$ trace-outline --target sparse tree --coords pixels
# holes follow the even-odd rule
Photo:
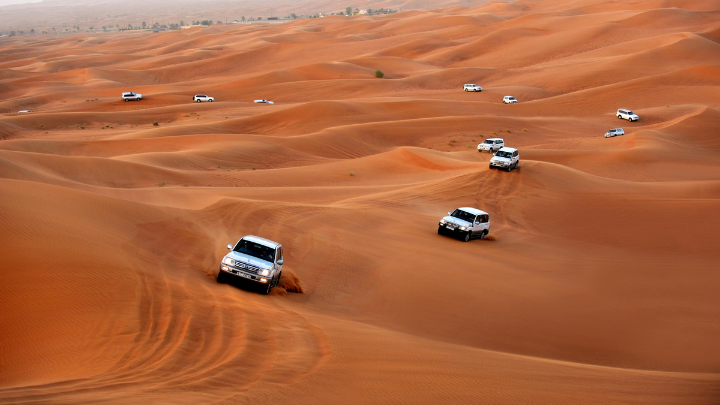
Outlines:
[[[142,24],[142,28],[145,29],[147,25],[145,21],[143,21]]]
[[[291,13],[290,16],[290,18],[294,20],[295,19],[297,19],[297,15],[295,13]]]
[[[217,19],[216,24],[221,25],[219,24],[223,24],[223,22],[219,20],[218,21]]]
[[[245,16],[242,16],[241,19],[242,22],[245,22],[246,20]]]
[[[352,8],[350,7],[346,7],[346,14],[348,15],[352,15]]]
[[[35,31],[33,27],[30,31],[30,33],[34,35],[35,33]]]

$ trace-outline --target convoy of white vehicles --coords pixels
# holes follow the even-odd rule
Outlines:
[[[230,244],[226,247],[232,251],[222,259],[217,279],[221,283],[231,278],[248,280],[259,286],[262,293],[267,294],[279,283],[283,266],[282,245],[276,242],[255,236],[249,235],[240,239],[235,245]],[[455,210],[439,221],[438,234],[455,236],[466,242],[475,238],[482,239],[488,235],[490,223],[488,213],[472,207],[463,207]],[[518,167],[520,158],[518,149],[506,147],[503,138],[490,138],[477,145],[478,152],[486,151],[494,155],[490,160],[489,167],[503,169],[509,172]],[[618,109],[616,114],[618,118],[627,120],[631,122],[639,120],[638,116],[628,109]],[[143,95],[133,92],[122,92],[123,101],[141,100]],[[606,132],[604,136],[608,138],[626,134],[622,128],[615,128]],[[213,102],[215,98],[202,94],[198,94],[193,97],[194,102]],[[475,84],[464,84],[463,91],[482,91],[481,87]],[[505,96],[502,102],[506,104],[513,104],[519,101],[512,96]],[[258,99],[254,103],[275,104],[265,99]],[[22,109],[20,113],[31,112]]]

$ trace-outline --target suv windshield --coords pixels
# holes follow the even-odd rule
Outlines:
[[[275,254],[275,249],[273,248],[258,244],[254,242],[246,240],[241,240],[235,247],[233,251],[245,254],[269,262],[274,262]]]
[[[626,110],[626,114],[630,115],[634,115],[633,112],[628,110],[627,112]]]
[[[489,144],[494,144],[494,141],[492,140],[487,140],[482,143]]]
[[[510,158],[512,155],[512,153],[507,151],[498,151],[495,156],[497,157],[506,158]]]
[[[460,209],[456,209],[451,215],[453,217],[458,218],[464,221],[469,222],[473,222],[475,215],[469,213],[461,210]]]

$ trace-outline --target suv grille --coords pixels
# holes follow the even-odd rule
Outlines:
[[[237,261],[233,261],[233,266],[246,272],[257,274],[259,273],[260,268],[249,264]]]

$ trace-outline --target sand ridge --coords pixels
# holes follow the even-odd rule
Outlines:
[[[715,404],[720,398],[720,286],[716,231],[720,226],[720,51],[720,1],[674,0],[611,2],[604,0],[521,0],[381,16],[331,17],[274,25],[220,26],[163,33],[87,34],[0,39],[0,403],[362,403]],[[214,280],[227,245],[250,233],[283,243],[287,273],[268,297],[237,283],[219,284]],[[491,239],[465,243],[436,234],[436,225],[446,211],[471,205],[491,213]],[[488,169],[489,154],[476,152],[478,142],[497,136],[521,152],[520,168],[510,173]],[[617,108],[630,108],[642,118],[632,123],[615,118]],[[142,92],[144,101],[122,102],[121,91]],[[194,93],[215,96],[214,103],[191,103]],[[605,139],[604,132],[622,126],[626,136]],[[479,83],[481,93],[462,92],[464,83]],[[518,105],[503,105],[505,94],[519,98]],[[260,97],[276,102],[272,105],[252,103]]]

